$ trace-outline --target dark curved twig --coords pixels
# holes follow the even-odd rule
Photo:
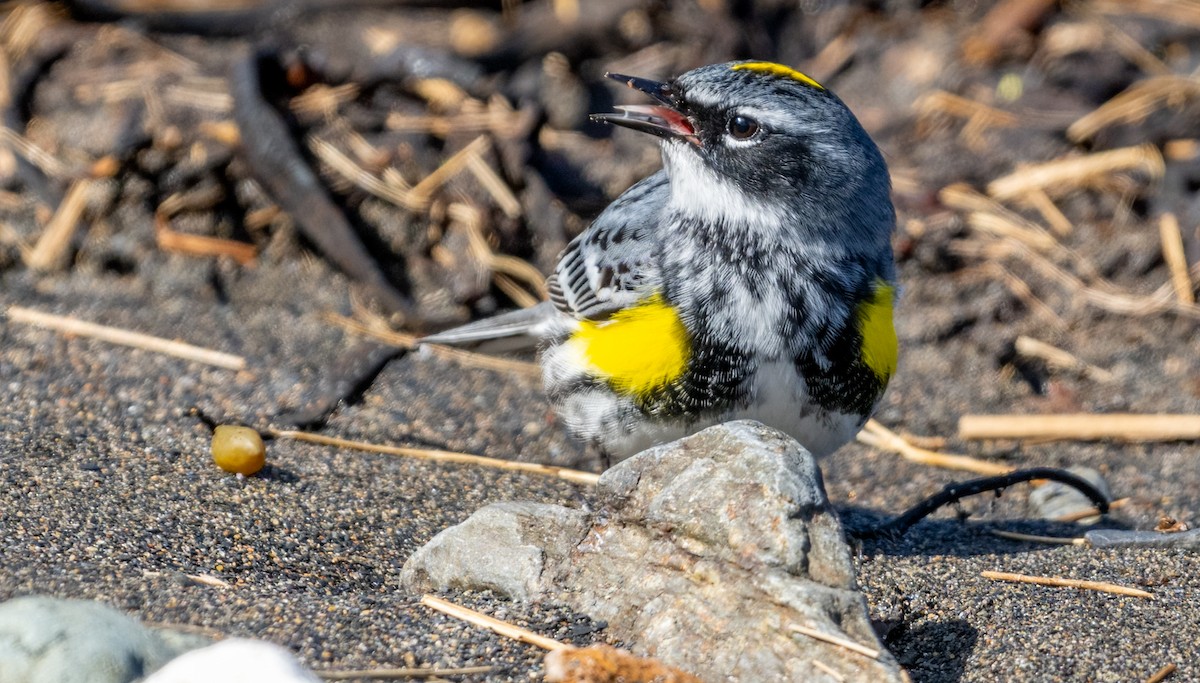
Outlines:
[[[261,52],[235,63],[231,74],[230,87],[234,100],[233,114],[240,131],[243,156],[254,177],[274,201],[291,216],[301,231],[327,258],[348,275],[366,286],[385,308],[404,315],[407,322],[415,322],[415,309],[409,299],[392,285],[369,253],[347,218],[329,197],[324,186],[310,166],[292,136],[285,120],[264,97],[262,72],[264,68],[277,72],[272,79],[282,80],[282,69],[273,53]]]
[[[1052,480],[1071,486],[1089,498],[1101,514],[1108,513],[1109,500],[1087,480],[1065,470],[1047,467],[1039,467],[1014,471],[1003,475],[981,478],[948,485],[939,492],[900,515],[882,524],[860,532],[852,533],[858,539],[899,538],[917,523],[940,508],[957,502],[967,497],[990,491],[998,491],[1019,483],[1040,479]]]

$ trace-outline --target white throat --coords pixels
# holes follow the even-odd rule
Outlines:
[[[790,213],[784,204],[769,198],[748,194],[712,170],[686,142],[667,142],[662,145],[664,162],[670,182],[669,210],[710,223],[735,224],[751,231],[757,229],[774,231],[782,224],[790,220]]]

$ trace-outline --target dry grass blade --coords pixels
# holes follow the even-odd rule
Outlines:
[[[1117,124],[1139,122],[1155,111],[1165,106],[1175,106],[1191,98],[1200,97],[1200,79],[1176,75],[1160,75],[1138,81],[1093,111],[1078,120],[1067,129],[1067,136],[1075,142],[1087,140],[1106,127]]]
[[[830,634],[797,624],[788,624],[787,629],[814,639],[844,648],[872,659],[877,659],[881,654],[880,650],[859,644],[851,640]]]
[[[1146,679],[1145,683],[1160,683],[1177,671],[1177,666],[1173,663],[1169,663],[1161,668],[1147,679]]]
[[[430,198],[426,195],[415,195],[412,191],[384,182],[359,165],[329,142],[314,136],[308,139],[308,147],[318,159],[343,178],[363,190],[379,198],[411,211],[423,211],[428,208]]]
[[[1101,382],[1110,382],[1115,378],[1112,372],[1086,362],[1080,359],[1069,352],[1028,336],[1020,335],[1015,342],[1015,351],[1023,357],[1040,359],[1053,369],[1068,370]]]
[[[1097,440],[1111,440],[1127,442],[1146,442],[1192,440],[1200,439],[1200,415],[1086,414],[1062,414],[1058,415],[963,415],[959,421],[959,438],[966,440],[1008,439],[1045,441],[1066,440],[1092,441]]]
[[[252,266],[257,260],[257,248],[253,244],[215,237],[178,232],[170,228],[170,218],[162,208],[155,215],[155,236],[158,247],[164,251],[199,256],[228,256],[242,266]]]
[[[522,214],[522,208],[520,202],[509,187],[490,165],[479,154],[468,156],[468,168],[505,214],[510,218],[519,218]]]
[[[813,667],[821,671],[832,678],[839,683],[840,683],[846,680],[843,675],[828,665],[815,658],[811,660]]]
[[[1019,124],[1019,119],[1016,115],[946,91],[938,90],[920,97],[914,104],[914,108],[919,116],[926,117],[933,115],[947,115],[957,118],[963,118],[975,120],[982,119],[986,127],[1011,127]]]
[[[471,157],[480,155],[488,145],[488,138],[482,134],[450,157],[440,166],[411,188],[411,195],[419,201],[428,202],[431,195],[451,178],[465,168],[471,162]]]
[[[46,175],[58,179],[64,179],[71,175],[72,171],[56,157],[13,130],[4,126],[0,126],[0,141],[35,166]]]
[[[541,635],[528,630],[426,593],[421,600],[421,604],[440,612],[490,630],[501,635],[548,650],[555,650],[572,647],[567,644]]]
[[[1037,226],[1031,226],[1025,221],[1018,222],[998,213],[972,212],[967,216],[967,223],[973,229],[988,233],[993,236],[1018,240],[1039,251],[1050,251],[1059,245],[1054,237]]]
[[[1089,7],[1094,11],[1124,17],[1131,14],[1156,18],[1171,24],[1179,24],[1200,29],[1200,3],[1195,0],[1093,0]]]
[[[353,319],[330,313],[323,316],[329,322],[349,331],[376,339],[403,348],[413,350],[420,348],[422,352],[452,360],[466,366],[499,371],[510,372],[532,377],[541,377],[540,367],[533,363],[496,357],[446,346],[420,343],[420,338],[414,335],[374,328]]]
[[[497,254],[492,248],[483,234],[483,220],[478,209],[465,203],[453,203],[448,208],[448,215],[466,228],[470,248],[476,258],[486,264],[489,269],[496,273],[501,273],[524,283],[538,294],[538,299],[530,299],[519,295],[514,299],[525,308],[547,299],[549,294],[545,279],[541,272],[531,264],[521,259],[503,254]]]
[[[439,678],[447,676],[466,676],[486,674],[494,670],[495,666],[486,665],[481,666],[450,668],[401,668],[350,670],[327,670],[314,672],[320,679],[333,681],[367,679],[384,679],[388,680],[418,678]]]
[[[1161,178],[1166,168],[1158,148],[1149,144],[1094,153],[1082,156],[1065,158],[1020,168],[1012,173],[988,183],[987,193],[1000,200],[1016,198],[1036,189],[1040,189],[1052,195],[1064,189],[1073,189],[1089,185],[1098,179],[1120,171],[1142,170],[1153,179]]]
[[[953,470],[966,471],[987,476],[1005,474],[1012,471],[1012,467],[960,455],[940,453],[917,447],[871,418],[857,436],[858,441],[872,447],[897,454],[914,463]]]
[[[268,430],[274,438],[289,439],[322,445],[437,462],[463,464],[553,477],[581,485],[594,485],[601,475],[556,466],[534,463],[511,461],[464,453],[408,447],[391,446],[358,441],[293,430]]]
[[[1145,591],[1107,582],[1082,580],[1053,577],[1036,576],[1013,573],[984,570],[981,574],[984,578],[994,580],[1027,583],[1050,586],[1079,588],[1133,597],[1139,597],[1153,599],[1153,594]]]
[[[938,194],[938,198],[946,207],[968,212],[968,224],[975,229],[999,236],[1013,237],[1038,250],[1047,251],[1061,247],[1056,238],[1045,229],[1004,206],[995,200],[977,191],[966,183],[953,183],[942,188]],[[1029,195],[1040,195],[1057,211],[1049,197],[1039,190]]]
[[[1028,542],[1055,545],[1066,545],[1085,546],[1089,544],[1086,539],[1081,537],[1054,537],[1048,536],[1027,534],[996,529],[991,529],[989,532],[996,536],[1007,539]]]
[[[1023,198],[1027,204],[1031,206],[1040,213],[1055,235],[1062,237],[1069,235],[1073,230],[1073,224],[1046,193],[1040,189],[1034,189]]]
[[[69,247],[86,206],[93,182],[88,179],[80,179],[72,183],[59,206],[34,246],[25,256],[26,265],[35,270],[44,271],[55,270],[65,266]]]
[[[951,246],[954,252],[964,256],[981,257],[994,261],[1014,256],[1071,292],[1073,299],[1110,312],[1135,317],[1155,315],[1168,311],[1193,319],[1200,319],[1200,306],[1184,304],[1174,295],[1172,286],[1168,283],[1150,295],[1138,295],[1125,292],[1101,279],[1093,287],[1017,240],[1008,240],[986,245],[972,245],[965,239]],[[989,262],[980,267],[1003,280],[1011,274],[997,263]],[[1020,295],[1018,290],[1014,288],[1014,293]],[[1028,291],[1022,280],[1021,285]],[[1013,283],[1005,282],[1012,288]]]
[[[212,587],[223,588],[230,588],[231,584],[217,577],[207,574],[185,574],[175,573],[174,576],[184,578],[192,583]],[[172,576],[172,573],[148,570],[143,570],[142,574],[144,578],[160,578]]]
[[[1179,301],[1185,305],[1192,305],[1196,303],[1182,237],[1178,221],[1174,214],[1166,213],[1161,216],[1159,225],[1163,256],[1171,275],[1171,282]]]
[[[218,367],[239,371],[246,369],[246,361],[242,357],[171,340],[75,319],[41,312],[17,306],[10,306],[5,314],[9,320],[56,331],[64,334],[90,338],[158,353]]]

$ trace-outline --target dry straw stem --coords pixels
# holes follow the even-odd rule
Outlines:
[[[992,235],[1016,239],[1040,251],[1049,251],[1061,247],[1053,235],[1040,226],[1028,220],[964,183],[953,183],[941,189],[938,194],[939,201],[949,208],[967,212],[970,227]]]
[[[88,196],[94,181],[87,179],[80,179],[73,182],[34,246],[25,257],[26,265],[34,270],[43,271],[55,270],[65,266],[69,247],[88,201]]]
[[[543,275],[537,268],[522,259],[502,254],[497,254],[488,243],[483,234],[483,220],[479,209],[464,203],[454,203],[447,208],[448,215],[466,228],[470,248],[476,258],[486,264],[487,268],[497,274],[504,274],[524,283],[538,294],[538,299],[518,296],[517,302],[524,307],[529,307],[548,298],[548,289]]]
[[[1171,282],[1179,301],[1185,305],[1191,305],[1196,303],[1183,241],[1178,221],[1173,213],[1165,213],[1161,216],[1159,225],[1163,256],[1171,275]]]
[[[1154,145],[1143,145],[1094,153],[1083,156],[1064,158],[1040,164],[1021,167],[1012,173],[988,183],[987,193],[993,197],[1003,200],[1019,197],[1035,189],[1041,189],[1052,195],[1066,189],[1073,189],[1091,184],[1098,179],[1116,172],[1132,170],[1143,170],[1153,179],[1161,178],[1166,168],[1161,154]]]
[[[23,136],[9,128],[0,125],[0,142],[8,147],[32,164],[49,177],[57,179],[62,179],[70,177],[72,170],[54,156]]]
[[[988,127],[1011,127],[1019,124],[1019,119],[1016,115],[964,97],[943,90],[939,90],[924,95],[914,103],[914,108],[919,116],[926,117],[933,115],[947,115],[957,118],[965,118],[974,121],[982,121],[981,125]]]
[[[280,439],[288,439],[329,446],[437,462],[465,464],[553,477],[581,485],[593,485],[600,479],[598,474],[543,464],[512,461],[450,451],[392,446],[352,440],[293,430],[268,430],[269,434]]]
[[[1112,372],[1083,361],[1069,352],[1044,342],[1021,334],[1015,341],[1015,349],[1018,354],[1027,358],[1034,358],[1043,360],[1050,368],[1071,371],[1094,380],[1107,383],[1113,381],[1115,377]]]
[[[958,434],[960,439],[969,440],[1008,439],[1045,441],[1068,440],[1092,441],[1097,440],[1112,440],[1128,442],[1146,442],[1192,440],[1200,439],[1200,415],[1088,414],[1063,414],[1059,415],[963,415],[959,421]]]
[[[246,369],[246,361],[243,357],[208,349],[181,342],[84,321],[77,319],[45,313],[18,306],[10,306],[5,313],[10,321],[28,324],[74,336],[91,338],[115,344],[127,346],[232,370],[240,371]]]
[[[1022,198],[1026,203],[1040,213],[1055,235],[1062,237],[1069,235],[1073,230],[1073,224],[1057,206],[1045,191],[1041,189],[1034,189]]]
[[[231,584],[217,577],[207,574],[182,574],[183,577],[196,584],[220,588],[230,588]],[[143,578],[160,578],[170,576],[170,574],[166,572],[143,570]]]
[[[327,670],[314,672],[320,679],[337,681],[345,680],[372,679],[376,680],[383,679],[438,678],[446,676],[466,676],[490,673],[496,667],[489,665],[480,666],[452,668],[395,668],[352,670]]]
[[[1200,2],[1193,0],[1093,0],[1089,9],[1097,12],[1124,17],[1131,14],[1152,17],[1163,20],[1168,23],[1184,25],[1200,29]]]
[[[813,658],[811,661],[813,667],[821,671],[832,678],[839,683],[840,683],[846,680],[844,676],[833,668],[817,659]]]
[[[1012,467],[960,455],[940,453],[914,446],[904,439],[871,418],[857,436],[859,442],[877,449],[897,454],[914,463],[948,469],[970,472],[987,476],[1000,475],[1012,471]]]
[[[317,158],[346,180],[369,194],[411,211],[423,211],[428,208],[428,197],[416,197],[409,190],[385,182],[360,166],[330,143],[316,136],[309,136],[308,147]]]
[[[541,373],[540,367],[533,363],[496,357],[446,346],[420,343],[420,338],[414,335],[374,328],[353,319],[331,313],[323,315],[325,320],[346,330],[406,349],[413,350],[419,349],[424,353],[455,361],[465,366],[514,373],[532,377],[540,377]]]
[[[1135,317],[1155,315],[1168,311],[1194,319],[1200,319],[1200,306],[1186,304],[1178,300],[1171,285],[1167,283],[1150,295],[1131,294],[1098,277],[1092,286],[1070,273],[1018,240],[1006,239],[992,243],[973,243],[963,240],[953,246],[954,252],[964,256],[981,257],[994,262],[983,265],[1005,272],[995,261],[1014,256],[1071,292],[1074,299],[1113,313]],[[1200,271],[1200,263],[1194,269]]]
[[[1145,683],[1160,683],[1177,671],[1177,666],[1173,663],[1169,663],[1161,668],[1147,679],[1146,679]]]
[[[1137,82],[1096,109],[1078,120],[1067,129],[1067,136],[1077,143],[1089,139],[1102,129],[1115,124],[1140,122],[1153,112],[1165,106],[1179,106],[1191,98],[1200,97],[1200,78],[1176,75],[1157,75]]]
[[[1089,545],[1086,539],[1081,537],[1057,537],[1026,534],[996,529],[991,529],[989,532],[996,536],[1007,539],[1021,541],[1055,545],[1067,545],[1084,546]]]
[[[528,630],[426,593],[421,600],[421,604],[440,612],[490,630],[498,634],[551,651],[571,647],[567,644],[541,635]]]
[[[1071,587],[1110,593],[1127,596],[1153,599],[1153,594],[1145,591],[1107,582],[1080,580],[1055,577],[1036,576],[986,570],[980,573],[984,578],[995,580],[1028,583],[1059,587]]]
[[[257,249],[255,245],[239,241],[174,231],[170,226],[170,216],[162,206],[155,214],[155,236],[158,247],[164,251],[199,256],[228,256],[242,266],[253,266],[257,257]]]
[[[792,631],[820,641],[839,646],[872,659],[877,659],[881,654],[880,650],[862,645],[846,638],[832,635],[807,627],[797,624],[789,624],[787,628]]]

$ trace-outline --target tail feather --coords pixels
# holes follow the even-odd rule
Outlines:
[[[557,312],[549,301],[532,307],[501,314],[420,338],[421,343],[465,346],[493,352],[514,351],[535,348],[539,340],[547,334]]]

